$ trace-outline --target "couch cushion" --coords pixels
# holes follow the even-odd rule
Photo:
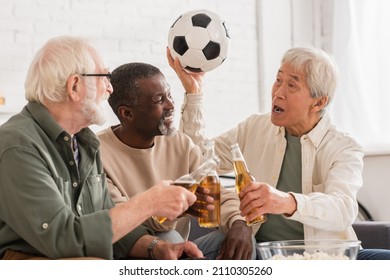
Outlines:
[[[366,249],[390,249],[390,222],[380,221],[357,221],[352,225],[356,233],[358,238],[362,243],[362,247]]]

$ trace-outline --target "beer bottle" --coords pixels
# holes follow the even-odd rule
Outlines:
[[[231,151],[232,155],[235,174],[236,178],[235,181],[235,185],[237,194],[239,194],[246,185],[250,182],[254,182],[255,180],[248,170],[245,160],[239,147],[238,143],[231,145]],[[250,221],[247,221],[247,225],[251,225],[264,222],[267,221],[267,217],[264,213],[264,215],[261,215]]]
[[[214,210],[209,210],[205,209],[200,211],[202,215],[198,220],[199,226],[209,228],[214,227],[218,227],[220,222],[220,182],[219,177],[216,171],[216,167],[209,172],[208,172],[206,177],[202,180],[200,184],[201,186],[210,190],[210,195],[214,200]],[[215,157],[214,142],[211,140],[206,140],[205,143],[206,150],[205,157],[209,159]],[[198,201],[200,203],[204,203],[206,202]]]
[[[201,164],[197,169],[190,173],[182,176],[174,181],[173,185],[179,185],[185,188],[191,192],[194,193],[201,182],[207,175],[210,171],[215,170],[218,165],[220,161],[218,156],[214,155],[214,156],[208,159]],[[153,216],[152,218],[160,223],[162,223],[168,219],[165,217],[159,217]]]

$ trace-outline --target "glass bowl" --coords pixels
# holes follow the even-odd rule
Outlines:
[[[262,242],[257,244],[257,248],[262,260],[337,260],[355,260],[359,251],[361,242],[357,240],[340,240],[329,239],[325,240],[288,240],[282,241]]]

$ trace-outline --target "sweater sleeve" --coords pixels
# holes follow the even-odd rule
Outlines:
[[[179,126],[179,130],[189,136],[195,144],[200,146],[203,152],[202,142],[206,139],[205,132],[205,121],[203,117],[202,106],[202,94],[186,94],[183,101],[181,113],[181,117]]]

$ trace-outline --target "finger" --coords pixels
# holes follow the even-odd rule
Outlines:
[[[247,193],[241,200],[239,209],[247,213],[253,208],[258,207],[260,207],[264,202],[260,193],[260,191],[254,191]]]
[[[224,240],[221,245],[220,252],[216,259],[218,260],[222,260],[225,259],[226,246],[226,242]]]
[[[209,188],[206,188],[199,185],[197,188],[196,192],[200,194],[210,194],[210,192],[211,192]]]
[[[187,73],[182,69],[180,62],[178,58],[176,57],[174,60],[174,64],[175,68],[177,71],[178,72],[182,74],[183,74],[183,72]]]
[[[250,213],[245,216],[246,217],[246,221],[248,222],[253,220],[258,217],[264,214],[266,214],[259,208],[254,208]]]
[[[214,198],[209,195],[198,193],[195,195],[197,196],[197,200],[200,202],[202,202],[206,204],[212,204],[214,202]]]
[[[181,188],[181,190],[185,192],[183,193],[184,197],[183,198],[187,205],[187,208],[193,204],[194,204],[197,199],[197,196],[191,192],[184,188]]]
[[[241,214],[242,216],[246,216],[250,214],[256,207],[256,206],[252,204],[254,203],[249,203],[251,204],[244,205],[243,204],[241,208],[240,206]]]
[[[206,203],[202,201],[197,200],[190,208],[191,208],[197,211],[206,210],[214,210],[214,206],[213,203]]]
[[[227,245],[226,244],[225,249],[223,255],[221,255],[222,259],[225,260],[230,260],[234,259],[234,250],[231,246]]]
[[[188,256],[195,258],[202,258],[204,257],[202,251],[198,249],[198,247],[193,243],[188,241],[184,243],[184,253]]]
[[[249,250],[246,254],[246,258],[244,259],[248,260],[251,260],[252,258],[252,250]]]
[[[233,247],[232,245],[233,253],[233,259],[236,260],[241,260],[246,258],[246,253],[244,258],[244,251],[242,247],[243,246],[235,246]]]
[[[196,218],[200,218],[202,217],[202,213],[201,212],[197,210],[192,208],[188,208],[185,212],[185,214],[191,215],[192,216]]]
[[[208,211],[213,211],[215,207],[214,206],[213,204],[208,204],[198,201],[197,201],[187,209],[186,213],[198,217],[202,217],[207,215]]]

